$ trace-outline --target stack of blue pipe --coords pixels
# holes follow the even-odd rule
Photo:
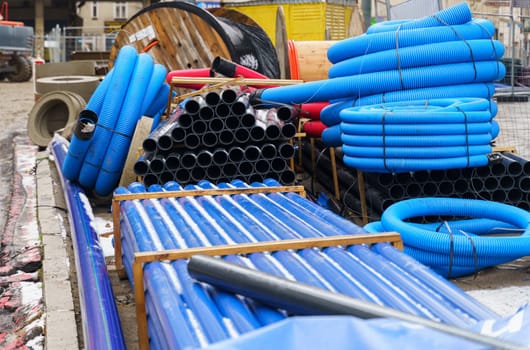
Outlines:
[[[189,196],[169,198],[122,201],[120,206],[123,263],[132,282],[132,259],[134,252],[242,243],[348,234],[365,233],[364,229],[296,194],[288,193]],[[255,253],[244,256],[226,256],[225,260],[298,281],[457,326],[466,327],[478,321],[497,317],[494,313],[442,278],[387,243],[380,243],[371,248],[363,245],[318,249],[288,250],[269,253]],[[267,307],[256,302],[196,282],[188,274],[185,259],[171,262],[155,262],[145,265],[144,284],[151,349],[198,348],[231,338],[281,320],[288,316],[284,311]],[[175,182],[150,186],[149,192],[178,191],[185,189],[211,189],[217,186],[203,180],[196,185],[189,185],[183,188]],[[125,188],[120,186],[115,193],[121,194],[146,192],[144,184],[134,183]],[[236,180],[229,183],[220,183],[218,188],[247,187],[246,183]],[[251,186],[275,186],[279,184],[275,179]]]
[[[357,125],[344,125],[350,123],[349,117],[358,110],[351,111],[352,107],[360,108],[377,105],[380,117],[394,112],[386,109],[388,103],[405,102],[401,108],[407,108],[409,112],[432,112],[424,106],[432,106],[434,100],[441,99],[446,101],[452,99],[473,98],[490,100],[495,90],[493,83],[505,76],[505,67],[500,60],[505,51],[503,45],[492,38],[494,31],[493,23],[487,20],[473,18],[469,6],[464,2],[441,11],[431,16],[416,20],[383,22],[373,25],[363,35],[340,41],[330,47],[327,53],[332,66],[328,73],[330,79],[291,86],[262,90],[257,95],[261,100],[295,104],[311,102],[329,101],[330,105],[321,110],[320,119],[327,127],[322,134],[322,141],[329,146],[359,146],[352,143],[352,139],[367,135],[377,137],[380,148],[377,152],[379,159],[377,166],[370,160],[375,156],[350,152],[349,157],[364,158],[360,161],[350,162],[350,166],[367,171],[390,172],[409,171],[432,168],[433,161],[424,162],[421,158],[434,159],[428,155],[410,154],[409,147],[431,147],[428,143],[414,144],[415,139],[435,136],[441,139],[448,135],[457,135],[464,139],[465,145],[456,155],[447,157],[468,158],[482,154],[480,163],[484,164],[485,156],[489,151],[485,145],[492,139],[498,127],[493,121],[489,131],[480,132],[491,136],[481,144],[481,149],[469,153],[467,138],[469,132],[465,121],[459,122],[461,130],[449,132],[434,125],[425,125],[430,130],[428,134],[412,133],[401,128],[388,133],[387,122],[383,117],[377,123],[379,129],[357,132]],[[381,154],[386,151],[386,135],[392,137],[399,135],[409,140],[408,144],[400,144],[401,150],[389,150],[393,155]],[[381,157],[394,158],[397,163],[393,166],[381,161]],[[490,102],[491,120],[496,114],[495,102]],[[408,128],[425,121],[411,121]],[[415,163],[409,159],[421,159]],[[459,162],[451,166],[460,167]],[[469,167],[475,162],[470,159]],[[435,119],[443,119],[443,114]],[[445,145],[441,141],[437,147]],[[435,153],[440,149],[431,149]],[[409,123],[405,120],[399,124]]]
[[[146,53],[138,54],[132,46],[124,46],[120,50],[112,68],[89,100],[86,109],[95,113],[98,119],[91,124],[95,129],[91,137],[86,139],[74,134],[62,169],[64,175],[68,180],[77,181],[85,190],[94,190],[98,195],[105,196],[111,194],[117,185],[128,153],[131,139],[138,121],[144,114],[155,118],[166,104],[169,91],[169,86],[164,82],[167,71],[163,65],[155,64],[151,56]]]

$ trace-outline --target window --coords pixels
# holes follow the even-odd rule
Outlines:
[[[119,1],[114,3],[114,18],[117,19],[123,19],[127,18],[127,5],[126,1]]]
[[[96,1],[92,1],[91,10],[92,18],[97,18],[98,16],[98,2]]]

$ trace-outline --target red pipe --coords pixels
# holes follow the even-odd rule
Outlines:
[[[269,79],[268,77],[256,71],[249,68],[228,60],[219,56],[217,56],[212,63],[211,71],[214,73],[218,73],[227,77],[235,78],[239,77],[253,79]],[[253,87],[265,88],[265,86],[261,85],[259,86],[255,86]],[[276,85],[272,85],[268,87],[277,87]],[[249,84],[250,87],[254,85]]]
[[[319,138],[321,137],[322,133],[326,127],[327,126],[320,121],[318,120],[315,121],[309,121],[304,123],[303,126],[303,130],[307,135],[308,137]]]
[[[328,105],[329,105],[329,102],[312,102],[314,103],[309,103],[301,104],[297,106],[299,110],[299,116],[302,118],[309,118],[312,120],[317,121],[315,120],[320,120],[320,114],[322,109]]]
[[[189,69],[177,70],[169,72],[166,77],[167,84],[171,84],[172,78],[175,77],[187,77],[191,78],[196,77],[200,77],[205,78],[214,76],[209,68],[198,68],[194,69]],[[174,84],[175,87],[186,88],[197,90],[203,88],[205,84],[180,83],[178,84]]]

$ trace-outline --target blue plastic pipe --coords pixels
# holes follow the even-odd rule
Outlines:
[[[496,40],[486,39],[475,39],[477,40],[439,42],[381,51],[374,53],[344,60],[333,65],[328,71],[328,77],[331,78],[391,70],[396,68],[401,69],[422,66],[447,64],[465,62],[470,62],[498,60],[503,56],[505,50],[503,44]]]
[[[314,102],[322,102],[349,97],[356,98],[386,92],[410,89],[414,89],[461,84],[480,83],[492,82],[503,78],[506,70],[501,61],[482,61],[480,62],[470,62],[447,64],[442,65],[390,70],[323,80],[288,86],[258,90],[254,94],[253,99],[262,103],[266,101],[273,101],[279,103],[296,104]]]
[[[65,178],[72,181],[77,180],[81,168],[87,151],[92,140],[92,137],[87,139],[78,137],[73,133],[70,144],[61,170]],[[85,109],[92,112],[97,116],[99,115],[104,99],[113,76],[114,69],[111,69],[109,72],[98,86],[90,98]],[[82,116],[82,112],[78,121],[78,123],[83,123],[91,127],[95,128],[97,123],[97,119],[84,121]]]
[[[530,218],[530,213],[522,209],[501,203],[477,200],[450,198],[418,198],[400,202],[392,205],[382,214],[381,223],[383,230],[391,230],[400,232],[406,247],[410,248],[413,256],[417,256],[419,261],[425,261],[441,274],[455,276],[471,274],[483,268],[514,260],[521,257],[530,254],[530,247],[528,237]],[[476,235],[471,236],[460,231],[450,233],[425,230],[416,226],[408,224],[404,220],[415,217],[428,215],[454,216],[491,219],[505,222],[524,231],[521,235],[510,237],[491,237]]]
[[[96,193],[102,196],[105,196],[111,193],[118,183],[126,157],[128,153],[131,139],[137,123],[144,111],[138,106],[142,101],[146,94],[149,81],[152,75],[154,63],[152,57],[148,53],[143,53],[138,56],[135,67],[132,73],[130,83],[120,112],[117,118],[114,130],[110,135],[110,139],[107,147],[103,146],[100,150],[104,155],[100,170],[96,176],[95,189]],[[158,92],[159,86],[155,86],[152,89]]]
[[[125,98],[132,73],[135,66],[138,55],[135,48],[131,46],[123,46],[119,52],[113,67],[114,72],[106,94],[99,118],[97,127],[89,147],[83,164],[81,168],[78,180],[81,185],[88,189],[94,188],[103,159],[114,129]]]
[[[466,23],[452,26],[440,26],[412,29],[365,34],[339,41],[328,48],[327,54],[329,61],[334,64],[349,58],[360,56],[380,51],[439,42],[456,41],[462,41],[478,39],[490,39],[495,33],[495,29],[494,25],[491,21],[484,19],[474,19]]]
[[[102,249],[99,243],[98,234],[94,230],[94,226],[92,222],[93,214],[89,210],[88,200],[82,189],[76,184],[67,180],[60,171],[59,172],[68,208],[70,225],[72,225],[72,237],[74,248],[74,252],[80,295],[81,312],[83,328],[84,344],[87,349],[125,349],[125,344],[118,313]],[[55,134],[51,144],[51,148],[59,171],[63,166],[67,151],[67,141]]]
[[[374,24],[368,28],[367,33],[370,34],[380,32],[397,31],[411,29],[421,29],[430,27],[445,26],[452,26],[466,23],[472,20],[472,13],[469,6],[465,1],[460,3],[443,9],[432,15],[417,19],[409,20],[387,21]]]

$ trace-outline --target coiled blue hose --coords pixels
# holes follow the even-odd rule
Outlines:
[[[340,112],[344,162],[348,166],[367,171],[384,172],[402,172],[426,169],[440,169],[461,168],[486,165],[489,161],[487,156],[491,151],[492,115],[490,111],[492,102],[484,99],[464,98],[460,100],[447,99],[429,100],[427,105],[422,101],[399,102],[382,105],[346,108]]]
[[[403,201],[393,204],[383,213],[380,223],[380,231],[396,231],[401,234],[405,247],[405,252],[444,276],[455,277],[472,274],[484,268],[508,262],[530,254],[530,213],[517,207],[495,202],[470,199],[450,198],[417,198]],[[520,235],[506,237],[486,236],[465,231],[460,230],[458,226],[453,229],[436,231],[406,222],[406,220],[419,217],[436,215],[445,216],[477,218],[496,220],[521,230]],[[445,224],[439,223],[440,228]]]
[[[281,103],[296,104],[315,102],[323,102],[347,97],[356,98],[391,91],[463,84],[492,82],[503,78],[507,71],[501,61],[482,61],[480,62],[467,62],[401,69],[396,69],[380,72],[374,72],[365,74],[335,78],[327,80],[316,81],[295,85],[264,89],[257,93],[262,101],[273,101]]]
[[[402,69],[421,66],[448,64],[452,63],[497,60],[503,56],[504,52],[504,47],[499,41],[488,39],[478,39],[476,40],[439,42],[382,51],[341,61],[333,65],[328,72],[328,78],[334,78],[344,76],[370,73],[373,72],[391,70],[398,66]]]
[[[391,32],[369,33],[340,41],[330,46],[327,52],[327,57],[332,64],[354,57],[380,51],[432,43],[452,41],[482,39],[490,39],[495,33],[495,27],[491,21],[483,19],[474,19],[466,23],[452,26],[440,26],[403,30]]]
[[[489,82],[483,83],[457,84],[450,86],[442,86],[386,92],[384,93],[360,97],[355,102],[355,106],[363,106],[377,104],[390,103],[400,101],[423,100],[446,98],[454,98],[471,97],[488,99],[488,100],[492,98],[495,92],[495,87],[493,83]]]
[[[466,2],[463,2],[439,11],[433,15],[413,20],[404,20],[381,22],[369,27],[367,33],[371,34],[372,33],[383,32],[412,29],[420,29],[430,27],[455,25],[469,22],[472,18],[471,10]]]

